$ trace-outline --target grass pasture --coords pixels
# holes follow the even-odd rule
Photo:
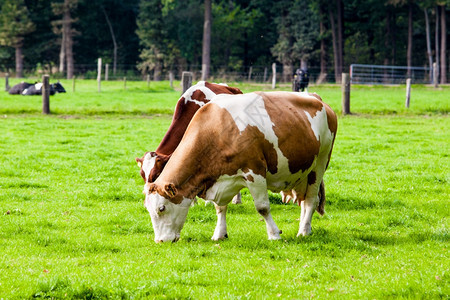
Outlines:
[[[70,81],[62,81],[68,93],[51,96],[51,116],[41,115],[41,97],[0,95],[0,299],[56,298],[89,299],[138,299],[142,298],[197,299],[274,299],[335,298],[346,299],[424,298],[429,299],[448,298],[450,294],[449,223],[450,133],[449,109],[450,87],[436,89],[423,86],[413,86],[410,110],[404,108],[405,87],[352,87],[351,110],[356,114],[339,118],[338,133],[330,166],[325,176],[327,201],[325,217],[313,215],[313,235],[296,239],[300,209],[294,205],[272,204],[273,218],[283,232],[281,241],[268,241],[264,223],[254,208],[250,195],[244,191],[243,205],[230,205],[228,212],[228,239],[220,242],[211,241],[216,219],[213,206],[202,203],[191,208],[179,242],[172,244],[155,244],[149,215],[143,206],[142,181],[133,158],[156,148],[171,121],[171,114],[180,93],[169,88],[167,83],[128,82],[126,91],[120,82],[102,83],[102,93],[98,93],[96,82],[78,80],[73,94]],[[309,91],[315,91],[339,113],[340,109],[340,86],[312,86]],[[245,92],[269,88],[261,85],[236,84]]]

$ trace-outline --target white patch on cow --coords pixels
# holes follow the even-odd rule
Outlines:
[[[192,96],[195,91],[198,90],[202,91],[205,95],[206,100],[211,100],[216,94],[208,88],[205,85],[205,81],[200,81],[195,85],[190,87],[182,96],[185,100],[185,104],[187,104],[187,102],[191,102],[196,104],[200,106],[201,107],[206,104],[207,103],[205,103],[201,101],[197,101],[196,99],[192,99]]]
[[[29,88],[25,89],[22,91],[22,95],[26,95],[28,90],[28,89]]]
[[[155,165],[156,161],[156,157],[155,156],[151,156],[151,153],[147,153],[144,158],[142,166],[142,170],[144,171],[145,175],[145,181],[147,182],[151,171]]]
[[[311,125],[311,129],[312,129],[316,137],[317,141],[320,141],[321,130],[322,132],[325,124],[325,128],[328,128],[327,121],[327,116],[325,107],[325,105],[319,113],[318,111],[314,117],[313,116],[312,118],[308,111],[304,111]]]
[[[235,175],[221,175],[217,180],[214,185],[209,188],[206,192],[205,200],[208,200],[213,202],[220,206],[227,205],[230,201],[236,194],[239,191],[243,188],[249,185],[259,185],[264,186],[264,190],[266,190],[266,181],[264,177],[258,174],[255,174],[252,169],[244,173],[240,168]]]
[[[205,200],[209,200],[212,201],[218,205],[221,206],[227,205],[235,195],[239,192],[241,188],[245,187],[244,174],[242,170],[238,170],[237,174],[233,175],[221,175],[211,187],[206,191]]]
[[[36,91],[37,90],[41,90],[43,85],[43,83],[36,83],[35,86]]]
[[[259,95],[255,93],[248,93],[250,94],[228,95],[218,95],[213,98],[212,102],[225,109],[230,113],[241,133],[249,126],[256,126],[265,135],[268,140],[278,140],[272,128],[274,125],[270,119],[265,107],[263,98]],[[234,101],[230,101],[232,96]]]
[[[311,125],[311,129],[312,129],[317,139],[320,143],[321,151],[324,146],[330,148],[332,144],[334,137],[334,133],[332,133],[328,126],[327,113],[324,105],[321,111],[317,112],[313,118],[306,110],[305,113]]]

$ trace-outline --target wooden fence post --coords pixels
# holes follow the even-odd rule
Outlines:
[[[184,93],[188,88],[192,86],[192,79],[193,75],[192,72],[188,72],[184,71],[183,73],[182,71],[182,94],[184,94]]]
[[[5,76],[5,91],[9,91],[10,88],[9,83],[9,73],[6,73]]]
[[[411,85],[411,79],[409,78],[407,79],[406,80],[406,98],[405,107],[408,108],[409,108],[410,104]]]
[[[267,67],[264,68],[263,82],[266,82],[267,78]]]
[[[102,59],[100,58],[98,58],[98,73],[97,77],[98,85],[98,92],[101,92],[101,77],[102,63]]]
[[[50,114],[50,104],[49,100],[50,92],[49,75],[43,75],[42,80],[43,85],[42,86],[42,92],[43,110],[43,114]]]
[[[75,92],[75,82],[76,76],[73,76],[72,81],[72,91]]]
[[[149,88],[150,82],[150,76],[148,73],[146,77],[148,78],[146,78],[147,82],[147,88]]]
[[[276,85],[276,63],[273,63],[272,66],[272,71],[273,75],[272,80],[272,89],[275,89]]]
[[[438,86],[438,68],[436,63],[433,63],[433,73],[434,87],[437,88]]]
[[[173,84],[174,76],[172,71],[170,71],[169,74],[170,87],[173,88]]]
[[[109,77],[108,79],[109,75],[109,64],[107,64],[109,63],[105,64],[105,81],[108,81]]]
[[[350,92],[351,88],[350,77],[348,73],[342,73],[342,113],[343,115],[350,114]]]
[[[248,77],[248,81],[250,81],[252,76],[252,66],[250,66],[249,71]]]

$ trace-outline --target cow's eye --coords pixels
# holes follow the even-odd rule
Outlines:
[[[166,207],[163,205],[159,207],[159,212],[161,212],[161,213],[165,211]]]

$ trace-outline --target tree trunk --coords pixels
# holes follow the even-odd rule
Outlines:
[[[116,75],[117,57],[117,45],[115,36],[112,25],[106,12],[106,11],[102,5],[102,9],[106,19],[110,32],[113,43],[113,75]]]
[[[294,68],[292,63],[284,63],[283,66],[282,76],[283,78],[283,82],[290,82],[292,78],[293,74],[293,68]]]
[[[391,55],[391,65],[396,65],[396,42],[396,35],[397,29],[396,16],[395,11],[393,11],[391,17],[392,17],[391,22],[391,44],[392,48]]]
[[[155,81],[159,81],[161,80],[161,76],[162,66],[160,62],[158,60],[155,64],[154,70],[154,74],[153,79]]]
[[[343,13],[344,9],[343,1],[341,0],[336,0],[337,6],[338,15],[337,22],[337,35],[338,39],[337,44],[338,48],[338,75],[337,82],[340,83],[341,81],[341,77],[344,64],[343,55],[343,49],[344,47],[343,42],[344,22],[343,22],[344,17]]]
[[[325,37],[324,37],[326,30],[324,22],[324,17],[325,13],[323,9],[323,6],[319,6],[319,15],[320,21],[319,25],[320,29],[320,73],[317,82],[318,85],[326,80],[327,72],[326,60],[327,58],[326,48],[325,41]]]
[[[73,35],[71,25],[72,21],[70,11],[70,6],[69,4],[70,0],[65,0],[64,3],[63,25],[63,29],[65,37],[65,47],[67,66],[67,79],[72,79],[74,71],[74,65],[72,48],[73,46]]]
[[[412,3],[413,2],[409,1],[408,8],[408,33],[407,52],[407,67],[408,65],[407,77],[409,78],[411,77],[411,73],[412,61],[412,54],[413,34],[413,30],[412,26],[413,26],[412,16],[413,8]]]
[[[59,71],[60,73],[64,73],[65,69],[65,42],[65,34],[63,29],[62,31],[61,46],[60,50],[59,59]]]
[[[204,0],[205,9],[204,22],[203,38],[202,61],[202,80],[207,80],[209,76],[210,70],[210,55],[211,33],[211,24],[212,20],[211,11],[211,0]]]
[[[338,64],[339,66],[338,57],[338,51],[337,40],[336,27],[334,17],[334,15],[331,9],[329,9],[330,22],[331,26],[332,38],[333,49],[334,69],[335,77],[335,81],[338,82],[339,75],[338,72]]]
[[[446,53],[447,49],[446,40],[447,31],[446,24],[446,12],[445,5],[442,5],[441,8],[441,53],[440,51],[441,59],[441,84],[443,84],[447,83],[447,60]]]
[[[21,46],[17,46],[15,49],[15,53],[16,71],[16,78],[23,78],[23,59],[22,48]]]
[[[430,81],[432,84],[433,80],[433,72],[432,68],[433,66],[433,62],[431,50],[431,45],[430,30],[429,23],[428,12],[427,8],[424,8],[425,21],[426,31],[426,36],[427,50],[427,54],[429,62],[430,76]]]
[[[436,5],[435,8],[435,44],[436,66],[437,72],[435,73],[436,75],[436,82],[438,82],[440,71],[440,67],[439,54],[440,56],[439,47],[439,19],[440,21],[439,12],[439,6]]]

